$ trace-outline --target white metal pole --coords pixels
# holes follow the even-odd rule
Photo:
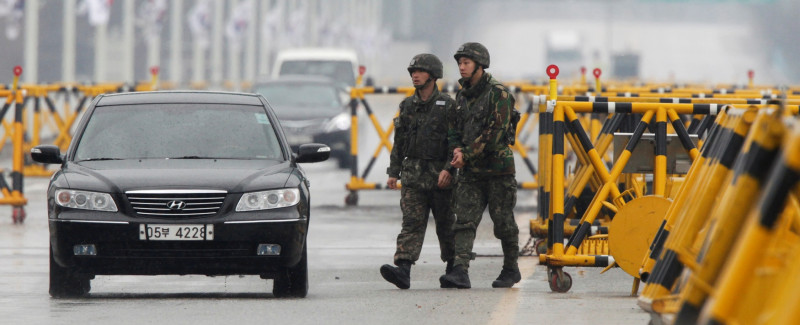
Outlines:
[[[61,78],[63,82],[74,82],[75,80],[76,38],[75,34],[76,24],[76,19],[75,10],[76,4],[75,0],[64,0],[64,5],[62,27],[62,76]]]
[[[265,30],[263,24],[266,23],[262,20],[254,24],[254,29],[258,31],[258,42],[259,46],[258,63],[258,74],[262,76],[268,75],[269,71],[270,53],[269,55],[270,43],[264,39]],[[270,5],[272,1],[255,1],[261,6],[259,11],[261,17],[267,17],[271,14],[272,6]],[[274,42],[274,37],[269,41]]]
[[[135,19],[135,0],[124,0],[123,5],[122,38],[123,36],[122,67],[122,73],[123,81],[128,82],[135,83],[135,68],[134,53],[135,31],[134,27]]]
[[[148,47],[147,45],[148,51],[147,56],[148,72],[149,74],[149,69],[153,67],[160,67],[160,48],[161,38],[160,34],[156,34],[151,36],[147,41]]]
[[[103,24],[95,26],[95,57],[94,82],[102,82],[106,81],[107,43],[107,24]]]
[[[249,24],[248,26],[245,44],[244,81],[253,82],[256,75],[256,52],[257,30],[259,26],[258,15],[257,16],[260,1],[252,1],[252,6],[249,15]]]
[[[318,45],[318,19],[318,1],[314,0],[307,0],[307,18],[306,20],[308,28],[307,26],[308,39],[309,41],[308,45],[313,47]]]
[[[205,71],[206,71],[206,47],[204,47],[204,42],[208,42],[205,38],[202,42],[200,39],[202,38],[194,36],[192,40],[193,44],[193,61],[192,78],[193,86],[202,87],[208,87],[207,83]],[[204,1],[202,0],[196,0],[199,1]]]
[[[227,39],[228,57],[228,80],[231,84],[234,90],[240,90],[240,66],[242,47],[242,39],[237,40],[230,38]],[[232,16],[234,11],[238,5],[239,0],[230,0],[227,2],[231,5],[230,16],[229,20],[234,18]]]
[[[182,22],[183,12],[183,0],[172,0],[171,27],[171,47],[170,52],[171,56],[169,69],[170,73],[170,78],[176,87],[180,87],[183,80],[182,72],[183,70],[182,50],[183,46],[183,26]]]
[[[211,81],[214,87],[219,87],[222,85],[223,77],[223,64],[222,60],[224,20],[225,2],[223,1],[214,1],[214,6],[213,10],[214,14],[211,49]]]
[[[24,26],[25,30],[24,35],[24,56],[22,80],[27,83],[38,83],[38,28],[39,0],[29,0],[25,3],[24,14]]]

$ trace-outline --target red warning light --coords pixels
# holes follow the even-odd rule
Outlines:
[[[366,71],[366,67],[364,65],[360,65],[358,69],[359,75],[364,75]]]
[[[751,70],[748,70],[748,76],[751,80],[754,76],[754,72],[751,68]]]
[[[154,66],[150,68],[150,70],[151,74],[155,75],[159,73],[159,68],[158,66]]]
[[[22,73],[22,67],[18,65],[13,68],[13,72],[15,76],[19,77]]]
[[[559,69],[557,65],[552,64],[548,66],[546,72],[550,79],[556,79],[559,73]]]
[[[583,66],[581,66],[580,70],[582,75],[585,75],[586,71],[586,68]]]
[[[601,69],[597,68],[596,67],[593,71],[593,75],[597,78],[599,78],[600,77],[602,72],[601,73]]]

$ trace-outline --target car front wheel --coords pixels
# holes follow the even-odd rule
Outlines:
[[[280,298],[287,297],[302,298],[306,297],[308,290],[308,278],[307,245],[305,243],[302,253],[301,259],[295,266],[286,268],[280,272],[275,278],[273,284],[273,295]]]
[[[90,291],[90,277],[85,275],[77,274],[68,268],[62,267],[56,263],[53,256],[52,247],[50,251],[49,290],[50,295],[55,298],[70,298],[84,296]]]

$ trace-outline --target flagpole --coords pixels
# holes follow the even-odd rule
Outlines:
[[[24,68],[23,80],[27,83],[38,83],[38,48],[39,0],[26,0],[24,8],[24,26],[25,30],[24,35],[24,60],[23,64]]]
[[[258,69],[259,75],[264,76],[268,75],[269,73],[270,53],[269,55],[270,44],[265,38],[265,28],[266,20],[262,19],[270,16],[272,8],[270,4],[273,1],[270,0],[266,1],[256,1],[256,3],[260,4],[260,16],[263,17],[260,22],[253,24],[254,30],[258,30],[259,37],[258,40],[259,47],[258,64]]]
[[[207,88],[208,85],[205,79],[206,63],[206,53],[204,45],[205,39],[206,36],[193,35],[193,63],[194,63],[192,71],[193,75],[193,79],[192,81],[193,87],[203,88]],[[204,0],[196,0],[200,2]]]
[[[257,14],[260,2],[249,0],[252,5],[249,12],[249,22],[247,28],[245,47],[244,81],[252,83],[254,81],[256,74],[256,39],[258,22],[258,18]]]
[[[172,0],[171,27],[171,38],[170,43],[171,47],[170,52],[171,56],[169,69],[170,71],[170,78],[174,84],[175,87],[180,87],[182,80],[182,70],[183,65],[182,58],[183,38],[182,19],[181,19],[183,12],[183,0]]]
[[[225,3],[224,1],[213,1],[214,5],[213,12],[214,17],[213,22],[211,49],[211,82],[213,87],[222,87],[223,75],[223,64],[222,59],[224,19]]]
[[[122,69],[122,76],[124,81],[136,84],[135,73],[134,48],[135,34],[134,24],[135,20],[135,15],[134,0],[123,0],[123,13],[122,30],[123,34]]]
[[[95,49],[94,53],[95,57],[94,82],[100,83],[106,81],[107,43],[107,23],[103,23],[95,26]]]
[[[236,91],[240,90],[240,66],[242,47],[241,41],[229,36],[227,39],[228,57],[228,80],[231,84],[232,90]],[[229,23],[235,23],[235,10],[239,4],[239,0],[229,0],[228,2],[230,5]]]
[[[70,83],[75,81],[76,37],[75,38],[76,21],[75,12],[76,0],[64,0],[64,4],[62,28],[62,82]]]
[[[313,0],[306,0],[307,6],[308,6],[307,11],[308,18],[306,19],[308,26],[308,32],[309,46],[313,47],[318,45],[318,26],[317,5],[317,1]]]

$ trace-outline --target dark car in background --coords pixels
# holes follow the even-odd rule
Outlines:
[[[185,91],[124,93],[98,96],[87,109],[65,154],[53,145],[36,146],[31,151],[33,160],[43,163],[60,164],[61,168],[52,176],[48,190],[48,206],[50,238],[50,294],[54,297],[72,297],[88,294],[91,280],[95,275],[159,275],[163,274],[240,275],[258,275],[266,279],[274,279],[273,294],[277,296],[304,297],[308,290],[307,252],[306,241],[310,218],[309,182],[298,163],[322,161],[329,157],[330,148],[322,144],[303,144],[293,153],[266,98],[255,94]]]
[[[332,150],[331,155],[337,159],[339,168],[349,168],[352,161],[350,153],[350,141],[351,113],[348,105],[349,93],[333,80],[322,76],[301,76],[283,76],[277,79],[258,82],[253,86],[253,91],[264,96],[273,108],[286,134],[288,142],[293,148],[303,143],[313,142],[327,144]]]

